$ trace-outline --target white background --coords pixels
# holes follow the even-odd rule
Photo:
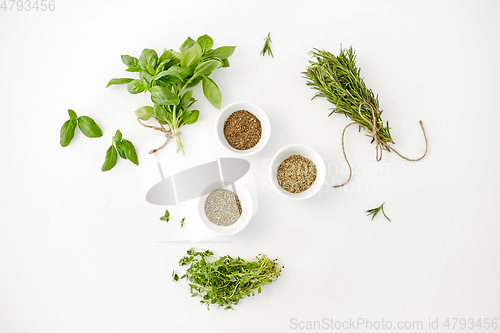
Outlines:
[[[423,321],[426,328],[429,318],[476,318],[500,318],[500,285],[499,152],[500,2],[494,1],[120,1],[56,1],[54,12],[0,11],[0,146],[0,333],[31,332],[292,332],[291,321],[361,318],[370,320]],[[263,151],[249,158],[258,182],[259,212],[240,234],[195,245],[222,255],[228,254],[249,259],[262,252],[286,265],[280,278],[256,297],[243,299],[233,311],[207,310],[181,286],[170,281],[172,271],[191,244],[176,222],[167,224],[158,220],[165,208],[146,203],[137,167],[122,159],[110,172],[100,172],[105,152],[117,127],[139,148],[158,135],[138,125],[132,111],[147,103],[147,97],[129,95],[124,87],[104,88],[110,78],[127,76],[120,54],[139,56],[143,48],[178,48],[187,36],[195,38],[206,33],[214,38],[215,46],[238,45],[228,67],[211,75],[222,91],[223,106],[238,100],[255,103],[267,112],[274,128],[271,139]],[[331,105],[324,100],[309,101],[314,93],[302,77],[312,48],[325,49],[337,54],[341,45],[357,50],[357,63],[368,87],[378,94],[384,119],[390,122],[396,150],[412,158],[423,154],[424,143],[418,121],[423,120],[429,142],[429,153],[421,162],[408,162],[386,151],[378,164],[369,138],[351,127],[346,134],[346,148],[355,172],[350,184],[338,190],[330,186],[347,178],[340,142],[342,129],[350,121],[337,114],[327,117]],[[330,167],[323,193],[303,202],[291,202],[270,189],[267,166],[275,151],[290,143],[302,143],[317,149]],[[67,108],[94,118],[105,132],[101,139],[89,139],[78,133],[69,147],[59,147],[59,129],[67,117]],[[202,119],[212,128],[218,111],[206,101],[199,86],[195,91]],[[392,223],[378,215],[372,222],[364,212],[383,203]],[[274,58],[260,56],[264,36],[271,31]]]

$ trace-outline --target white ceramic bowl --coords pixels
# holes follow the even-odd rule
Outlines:
[[[262,149],[267,143],[270,137],[271,131],[271,125],[267,114],[259,107],[253,104],[244,102],[236,102],[231,104],[230,104],[223,108],[218,115],[215,126],[216,132],[216,137],[218,141],[226,150],[239,155],[249,155],[254,154]],[[238,150],[230,146],[224,135],[224,124],[228,117],[233,113],[240,110],[245,110],[251,113],[257,117],[261,123],[262,129],[261,138],[257,145],[247,150]]]
[[[213,232],[217,233],[219,235],[232,235],[237,233],[244,229],[248,224],[252,216],[253,208],[253,203],[252,198],[248,191],[243,186],[236,182],[235,185],[234,191],[231,185],[224,188],[231,191],[236,193],[240,201],[242,212],[240,218],[233,224],[229,226],[220,226],[216,225],[208,220],[205,213],[205,201],[209,194],[200,197],[198,204],[198,218],[202,221],[204,226]]]
[[[326,174],[326,168],[325,163],[321,156],[313,149],[307,146],[299,144],[293,144],[284,147],[277,152],[271,160],[270,171],[270,178],[273,188],[280,194],[288,198],[295,200],[300,200],[309,198],[315,195],[321,188],[325,182]],[[291,193],[284,190],[279,184],[277,180],[277,169],[282,162],[291,155],[300,155],[310,160],[315,164],[317,171],[316,179],[310,188],[303,192],[299,193]]]

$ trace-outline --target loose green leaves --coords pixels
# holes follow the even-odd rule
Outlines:
[[[265,54],[270,55],[274,58],[270,45],[270,43],[272,43],[270,36],[270,31],[265,39],[265,41],[264,46],[260,54],[260,55],[264,56]]]
[[[102,166],[101,170],[106,171],[110,170],[116,165],[118,156],[119,156],[123,159],[128,159],[133,163],[137,165],[139,164],[135,148],[131,142],[123,138],[121,131],[118,130],[112,138],[112,144],[108,149],[106,153],[105,160]]]
[[[208,101],[215,107],[220,110],[222,99],[221,93],[216,83],[210,78],[203,76],[202,81],[203,92]]]
[[[368,216],[372,216],[371,220],[373,220],[375,216],[380,212],[378,211],[382,211],[383,214],[387,220],[391,221],[387,216],[384,211],[383,207],[385,203],[384,201],[379,207],[372,209],[367,210],[366,212]]]
[[[170,214],[168,210],[165,210],[165,212],[164,216],[160,217],[160,220],[167,222],[169,222],[170,218]]]
[[[94,120],[88,116],[82,116],[78,117],[75,111],[69,109],[68,112],[70,119],[65,122],[62,126],[60,132],[60,145],[63,147],[67,147],[74,137],[76,128],[78,126],[82,133],[86,136],[90,138],[102,137],[102,131]]]

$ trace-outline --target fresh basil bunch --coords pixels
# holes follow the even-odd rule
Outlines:
[[[202,82],[203,92],[205,96],[212,105],[219,109],[221,105],[221,93],[217,85],[209,76],[215,70],[222,67],[229,67],[228,57],[232,55],[237,46],[225,46],[213,49],[213,40],[207,34],[199,37],[196,41],[189,37],[185,41],[180,47],[180,51],[166,50],[159,56],[155,50],[145,48],[138,59],[128,55],[122,55],[121,59],[128,67],[126,71],[131,72],[139,72],[139,79],[125,78],[118,78],[110,80],[107,87],[117,84],[127,84],[127,89],[131,94],[135,94],[149,91],[153,105],[139,108],[135,112],[138,118],[145,121],[154,118],[161,124],[161,128],[153,128],[166,131],[162,125],[168,125],[169,137],[174,137],[177,144],[177,151],[185,152],[179,133],[179,128],[184,125],[195,123],[198,119],[199,110],[189,110],[196,101],[193,97],[193,91],[188,89],[193,87]]]

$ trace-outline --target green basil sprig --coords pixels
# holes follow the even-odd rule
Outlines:
[[[112,138],[112,144],[108,149],[106,153],[105,160],[102,166],[101,171],[107,171],[111,169],[116,165],[118,156],[119,156],[123,159],[127,159],[136,165],[139,165],[137,154],[135,148],[132,143],[128,140],[122,138],[122,134],[120,130],[117,130],[115,134]]]
[[[60,132],[60,143],[62,147],[67,147],[74,137],[76,128],[77,126],[86,137],[92,138],[101,137],[103,134],[101,129],[93,119],[88,116],[82,116],[78,117],[75,111],[68,109],[68,112],[70,119],[65,122],[62,126]]]
[[[149,49],[144,49],[139,58],[126,55],[121,56],[122,62],[128,67],[126,71],[139,73],[139,79],[125,78],[116,78],[109,81],[107,87],[120,84],[126,84],[129,93],[134,94],[149,92],[153,106],[144,106],[135,111],[136,116],[141,120],[145,121],[154,118],[163,126],[167,124],[172,135],[178,133],[181,126],[195,123],[199,116],[199,110],[189,110],[195,101],[192,90],[188,90],[201,82],[204,95],[213,106],[220,109],[222,100],[221,93],[218,86],[209,76],[217,69],[230,66],[228,59],[235,50],[236,46],[224,46],[213,49],[214,41],[209,35],[202,35],[196,41],[189,37],[185,41],[180,47],[180,51],[166,50],[159,56],[155,50]],[[174,135],[178,151],[184,152],[181,137]]]

